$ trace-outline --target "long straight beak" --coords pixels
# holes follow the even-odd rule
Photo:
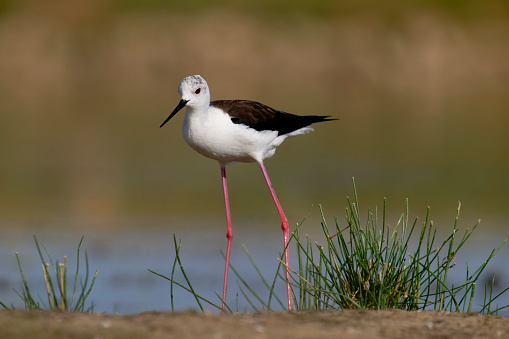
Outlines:
[[[187,104],[188,100],[181,99],[179,103],[173,111],[169,116],[160,126],[160,128],[164,126],[167,122]]]

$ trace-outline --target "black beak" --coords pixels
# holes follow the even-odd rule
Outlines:
[[[160,126],[160,128],[164,126],[169,120],[187,104],[188,100],[181,99],[179,103],[173,111],[169,116]]]

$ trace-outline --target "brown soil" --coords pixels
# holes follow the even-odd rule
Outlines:
[[[509,318],[444,312],[410,312],[395,310],[383,311],[346,310],[342,311],[246,313],[222,316],[217,314],[153,312],[124,316],[112,315],[49,312],[0,311],[0,338],[154,338],[254,338],[308,338],[313,337],[374,338],[509,338]]]

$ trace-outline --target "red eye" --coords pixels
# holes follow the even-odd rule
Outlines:
[[[199,94],[201,90],[201,88],[198,88],[195,92],[195,94]]]

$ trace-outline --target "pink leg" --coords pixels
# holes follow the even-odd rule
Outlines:
[[[227,293],[228,274],[231,248],[231,246],[233,235],[233,231],[231,222],[231,218],[229,202],[225,166],[221,164],[221,169],[222,181],[224,197],[226,211],[227,227],[227,231],[226,235],[228,242],[227,246],[226,259],[224,278],[223,293],[223,299],[222,308],[224,313],[225,308],[225,304]]]
[[[293,310],[293,306],[292,299],[290,282],[289,263],[289,251],[288,247],[289,237],[289,224],[288,220],[285,215],[274,190],[271,183],[270,179],[262,161],[259,164],[262,170],[265,179],[273,199],[275,203],[282,222],[282,228],[284,235],[284,245],[285,251],[284,253],[285,263],[287,267],[286,270],[287,286],[288,310]]]

